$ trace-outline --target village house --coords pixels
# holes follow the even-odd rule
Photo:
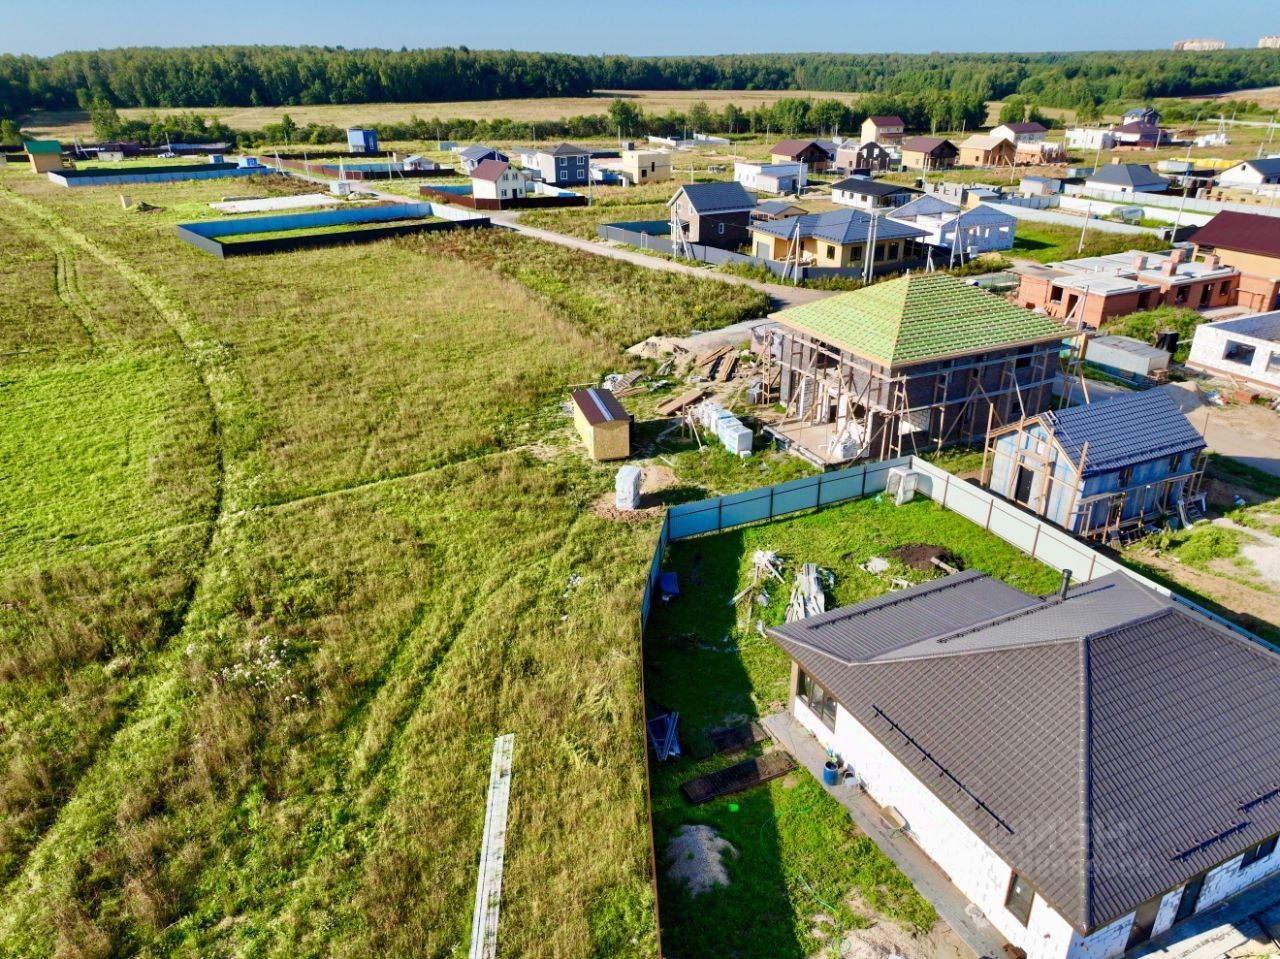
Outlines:
[[[1223,187],[1250,188],[1280,184],[1280,157],[1269,157],[1244,161],[1221,172],[1217,178],[1217,183]]]
[[[1124,194],[1153,193],[1163,192],[1168,189],[1169,183],[1167,179],[1152,171],[1148,165],[1138,164],[1108,163],[1086,177],[1084,184],[1085,188]]]
[[[1160,114],[1156,109],[1150,106],[1138,106],[1128,110],[1123,114],[1122,123],[1139,123],[1157,127],[1160,122]]]
[[[1020,142],[1015,145],[1015,152],[1014,161],[1016,165],[1045,165],[1066,162],[1066,151],[1063,141],[1033,140]]]
[[[584,148],[567,143],[561,143],[555,147],[537,150],[533,155],[533,163],[540,173],[542,182],[563,186],[588,183],[590,176],[590,153]]]
[[[906,169],[929,171],[947,169],[955,166],[959,151],[951,141],[941,138],[929,136],[917,136],[904,139],[901,143],[901,165]]]
[[[790,194],[797,194],[803,190],[807,184],[807,164],[803,162],[789,162],[762,164],[734,162],[734,180],[749,190],[777,195]]]
[[[1026,143],[1043,141],[1047,138],[1048,129],[1040,123],[1033,121],[1001,124],[991,130],[991,135],[1016,143]]]
[[[493,148],[480,144],[476,144],[458,151],[458,156],[464,173],[469,175],[482,163],[486,161],[493,161],[505,163],[511,162],[509,156]]]
[[[936,865],[1019,954],[1032,959],[1115,959],[1154,938],[1177,940],[1179,924],[1279,871],[1280,803],[1275,802],[1280,762],[1273,744],[1280,717],[1280,655],[1256,638],[1236,633],[1120,571],[1071,586],[1045,596],[1030,595],[976,570],[967,570],[767,630],[793,662],[788,711]]]
[[[855,176],[838,181],[831,186],[832,201],[838,204],[866,211],[878,211],[889,210],[908,202],[920,195],[918,191],[908,187],[859,176]]]
[[[1012,140],[992,134],[988,135],[977,134],[969,137],[959,145],[958,163],[962,166],[989,167],[1008,167],[1013,165],[1016,148]]]
[[[802,215],[807,212],[804,208],[785,200],[772,200],[757,203],[752,212],[752,220],[775,220]]]
[[[1228,211],[1219,213],[1188,238],[1194,247],[1195,256],[1202,260],[1214,255],[1221,263],[1240,271],[1236,304],[1259,313],[1280,308],[1280,219],[1264,215]]]
[[[1200,325],[1196,329],[1187,363],[1188,367],[1237,382],[1243,382],[1264,389],[1273,394],[1280,394],[1280,310],[1221,320]]]
[[[804,140],[790,139],[781,141],[770,149],[770,159],[772,164],[802,163],[812,172],[820,172],[826,170],[831,164],[833,158],[824,145],[816,140]]]
[[[529,175],[525,171],[512,167],[509,163],[488,158],[476,166],[471,173],[473,198],[505,201],[516,199],[523,199],[531,188]]]
[[[1042,264],[1027,264],[1014,267],[1011,272],[1021,276],[1016,300],[1027,309],[1038,309],[1071,325],[1097,329],[1106,319],[1168,305],[1202,310],[1235,304],[1240,272],[1210,256],[1199,262],[1190,259],[1186,250],[1178,247],[1168,253],[1148,253],[1137,251]]]
[[[893,153],[882,145],[872,140],[861,144],[845,143],[837,148],[834,169],[838,172],[846,174],[861,173],[867,175],[890,171],[895,164]]]
[[[1160,127],[1152,124],[1136,122],[1122,124],[1114,127],[1111,132],[1116,148],[1151,149],[1159,146],[1164,138],[1164,132]]]
[[[735,249],[747,242],[756,199],[737,182],[712,182],[682,185],[667,204],[686,241],[729,250]]]
[[[648,183],[670,180],[672,176],[672,155],[669,151],[624,150],[621,154],[620,175],[627,185],[632,186]]]
[[[1203,466],[1204,441],[1165,389],[1151,389],[1121,397],[1038,414],[991,433],[987,449],[990,463],[984,462],[984,484],[994,493],[1023,506],[1036,515],[1077,535],[1107,540],[1129,530],[1140,530],[1180,511],[1196,493]]]
[[[1049,408],[1064,338],[1072,336],[1056,321],[1012,305],[1003,298],[978,289],[949,274],[919,272],[772,314],[779,326],[773,333],[771,357],[780,365],[779,400],[787,410],[782,420],[767,425],[765,430],[789,448],[822,466],[868,457],[882,458],[984,440],[989,430]]]
[[[868,117],[863,123],[861,129],[861,140],[864,144],[870,142],[878,143],[883,145],[894,144],[903,139],[905,132],[905,124],[901,117],[894,115],[877,115]]]
[[[1013,246],[1017,221],[1015,217],[985,204],[979,204],[966,210],[932,195],[923,195],[888,213],[887,217],[891,220],[920,228],[927,233],[922,242],[943,252],[946,258],[956,257],[962,262],[979,254],[1009,250]]]
[[[765,259],[821,268],[862,269],[868,243],[874,241],[873,260],[875,273],[890,272],[921,264],[924,252],[917,241],[925,235],[923,230],[880,218],[874,224],[872,215],[852,210],[841,210],[753,223],[751,229],[753,255]]]
[[[1078,150],[1112,150],[1115,146],[1115,138],[1110,129],[1077,127],[1065,130],[1065,136],[1068,147]]]

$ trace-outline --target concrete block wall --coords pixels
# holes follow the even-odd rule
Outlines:
[[[1229,321],[1219,324],[1206,324],[1197,328],[1187,363],[1194,368],[1245,378],[1274,390],[1280,391],[1280,372],[1267,370],[1272,354],[1280,355],[1280,342],[1254,335],[1250,331],[1254,325]],[[1249,366],[1223,359],[1230,342],[1242,343],[1256,348],[1252,362]],[[1276,325],[1280,328],[1280,313],[1276,313]]]

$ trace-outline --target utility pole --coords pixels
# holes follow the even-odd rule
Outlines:
[[[1086,210],[1077,251],[1077,255],[1081,253],[1084,245],[1087,228],[1091,214],[1091,209],[1092,199],[1089,197]]]

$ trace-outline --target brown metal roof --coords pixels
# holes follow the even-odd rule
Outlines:
[[[1199,246],[1230,250],[1270,257],[1280,258],[1280,217],[1238,212],[1219,212],[1204,226],[1191,235],[1190,241]]]
[[[1065,600],[1037,600],[973,574],[870,602],[771,630],[774,639],[1080,933],[1095,930],[1133,911],[1138,905],[1280,832],[1280,655],[1258,642],[1232,632],[1119,573],[1073,588]],[[939,614],[949,599],[958,615],[940,627]]]
[[[573,402],[582,412],[588,423],[592,425],[614,421],[628,421],[631,417],[611,391],[593,388],[573,392],[571,396]]]
[[[471,173],[471,178],[495,182],[508,170],[512,168],[508,162],[491,159],[486,159],[479,163]]]
[[[927,136],[916,136],[904,140],[901,144],[901,149],[905,152],[919,152],[927,154],[948,153],[957,153],[957,147],[947,139]]]

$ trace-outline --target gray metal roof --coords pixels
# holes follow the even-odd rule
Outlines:
[[[935,583],[769,631],[785,650],[1081,933],[1091,931],[1127,914],[1144,901],[1240,853],[1280,829],[1280,753],[1275,747],[1280,723],[1280,656],[1118,573],[1072,589],[1065,599],[1038,600],[968,573]],[[1015,607],[985,623],[971,623],[979,605]],[[958,612],[940,629],[935,625],[949,598]],[[856,768],[860,757],[844,757]]]
[[[959,206],[948,202],[930,194],[924,194],[895,209],[891,215],[898,219],[907,219],[919,216],[945,214],[958,214],[962,211]]]
[[[567,142],[563,142],[552,148],[538,151],[544,153],[554,156],[565,156],[588,155],[589,151],[585,148]]]
[[[774,215],[785,212],[789,210],[801,210],[804,209],[791,202],[784,200],[772,200],[763,202],[757,204],[754,209],[759,212]]]
[[[752,225],[753,230],[788,239],[794,237],[798,229],[800,238],[814,237],[835,243],[846,244],[866,241],[873,217],[869,214],[854,210],[839,210],[830,212],[790,217]],[[876,241],[925,237],[927,232],[918,228],[881,217],[876,227]]]
[[[919,192],[911,188],[898,184],[875,180],[865,177],[849,177],[832,184],[832,191],[837,190],[878,197],[883,197],[903,193],[913,194]]]
[[[491,156],[500,159],[503,155],[494,148],[480,144],[475,144],[460,151],[460,156],[464,158],[479,161]]]
[[[694,211],[700,214],[723,212],[737,212],[754,208],[755,199],[738,181],[689,184],[682,186],[673,197],[671,203],[683,192]]]
[[[1137,164],[1111,163],[1103,166],[1093,173],[1086,177],[1087,181],[1108,185],[1133,188],[1157,185],[1163,188],[1168,185],[1168,180],[1152,171],[1149,166]]]
[[[1280,174],[1280,157],[1265,157],[1263,158],[1252,159],[1243,161],[1242,165],[1251,168],[1264,176],[1272,176]]]
[[[1191,451],[1201,451],[1207,445],[1165,389],[1152,389],[1143,392],[1042,414],[1040,419],[1072,462],[1079,464],[1085,442],[1088,446],[1083,475],[1087,477]]]

